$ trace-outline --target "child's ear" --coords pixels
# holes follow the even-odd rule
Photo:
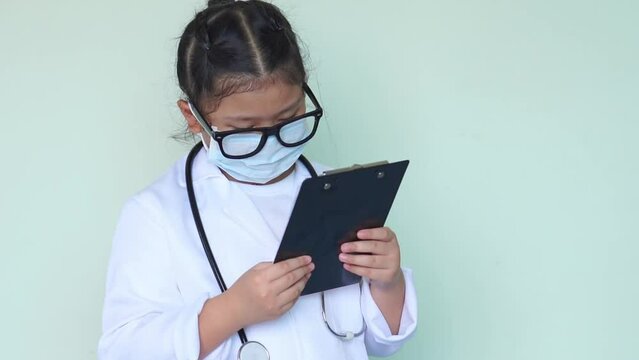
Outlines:
[[[189,131],[195,134],[201,133],[203,130],[193,114],[186,100],[181,99],[177,101],[177,105],[186,121],[187,122]]]

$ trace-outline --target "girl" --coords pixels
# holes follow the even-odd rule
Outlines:
[[[293,28],[276,6],[259,1],[213,1],[187,25],[178,46],[177,75],[185,98],[176,102],[191,131],[203,141],[154,183],[131,198],[123,208],[114,237],[107,278],[103,318],[103,333],[99,345],[100,359],[210,359],[368,359],[368,355],[385,356],[394,353],[415,330],[417,313],[411,270],[400,267],[400,249],[393,231],[388,228],[364,229],[357,234],[359,241],[343,244],[339,258],[346,270],[362,276],[362,283],[299,297],[315,266],[310,257],[304,256],[273,264],[273,260],[303,179],[326,169],[300,157],[305,143],[312,138],[322,115],[321,106],[306,83],[307,76]],[[201,219],[201,227],[195,226],[194,217]],[[210,254],[201,248],[210,246]]]

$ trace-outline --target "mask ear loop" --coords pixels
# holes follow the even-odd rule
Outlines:
[[[196,119],[204,131],[205,127],[204,120],[199,113],[195,108],[191,102],[192,101],[187,101],[190,110],[192,114]],[[198,134],[204,147],[207,152],[209,151],[210,143],[208,146],[203,136],[202,132],[199,132]],[[212,127],[213,131],[217,131],[217,127]]]
[[[209,146],[207,145],[202,133],[201,131],[200,133],[198,133],[199,136],[203,145],[203,146],[208,153],[209,150]]]

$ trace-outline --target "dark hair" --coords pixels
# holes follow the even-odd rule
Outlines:
[[[290,84],[301,84],[308,79],[296,36],[291,26],[278,7],[269,3],[257,0],[245,1],[209,0],[207,8],[197,13],[194,18],[186,27],[179,41],[177,57],[177,74],[180,87],[186,96],[201,109],[205,101],[212,101],[212,107],[216,108],[222,98],[239,91],[249,91],[276,81],[284,81]]]

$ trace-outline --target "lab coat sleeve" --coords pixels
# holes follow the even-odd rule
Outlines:
[[[205,294],[190,303],[184,303],[180,295],[171,266],[167,242],[167,231],[163,227],[158,211],[151,206],[134,197],[127,202],[122,211],[114,236],[107,275],[106,292],[103,313],[103,333],[98,346],[98,355],[101,360],[129,359],[178,360],[196,360],[199,355],[199,339],[198,316],[204,303],[209,297]]]
[[[403,343],[411,337],[415,331],[417,322],[417,301],[411,269],[401,267],[405,278],[405,297],[398,334],[392,336],[390,328],[381,311],[375,302],[371,294],[369,280],[365,279],[362,288],[361,304],[363,315],[367,325],[365,336],[365,343],[368,354],[374,356],[388,356],[394,353],[400,349]]]

